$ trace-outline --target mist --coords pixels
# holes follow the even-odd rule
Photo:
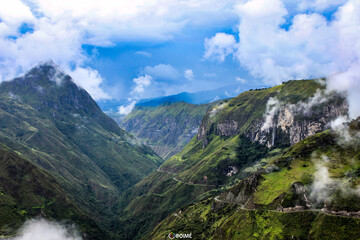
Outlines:
[[[32,219],[25,222],[18,232],[17,237],[13,240],[82,240],[79,233],[73,225],[66,225],[51,221],[40,218],[41,219]]]

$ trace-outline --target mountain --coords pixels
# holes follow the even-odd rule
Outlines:
[[[120,125],[123,129],[139,138],[143,143],[150,147],[160,156],[165,159],[167,159],[178,152],[196,135],[202,119],[209,108],[215,104],[215,103],[197,105],[183,102],[176,102],[174,103],[166,103],[156,106],[136,106],[132,111],[132,112],[122,119]]]
[[[97,223],[86,214],[73,202],[69,198],[68,194],[64,191],[53,177],[45,171],[37,167],[28,161],[24,159],[19,155],[0,143],[0,213],[0,236],[11,236],[22,225],[24,221],[30,217],[36,217],[40,216],[61,221],[69,221],[76,224],[84,235],[92,236],[97,239],[110,238],[108,234],[99,227]]]
[[[157,172],[151,174],[122,195],[117,204],[120,215],[119,219],[121,224],[119,228],[121,233],[126,233],[127,239],[133,239],[148,238],[150,232],[160,220],[180,209],[199,201],[217,196],[251,174],[262,165],[262,159],[269,159],[270,164],[273,158],[283,156],[288,148],[297,144],[307,138],[322,132],[330,127],[330,122],[347,114],[347,105],[344,95],[325,91],[325,80],[315,80],[289,81],[275,87],[248,91],[232,99],[221,101],[207,112],[203,119],[198,133],[181,151],[162,164]],[[186,224],[182,223],[176,229],[187,230]],[[274,184],[274,189],[282,186],[280,181],[279,186]],[[141,229],[142,235],[137,234],[137,229]],[[151,236],[159,236],[157,231]],[[200,210],[206,214],[204,208]],[[210,204],[206,207],[211,209]],[[278,166],[273,166],[275,170]],[[268,191],[264,187],[264,192]]]
[[[162,160],[150,148],[143,145],[120,128],[111,118],[104,114],[96,103],[85,90],[77,86],[70,77],[63,72],[52,61],[35,67],[21,77],[0,84],[0,142],[8,148],[52,176],[75,203],[105,229],[110,232],[111,222],[114,217],[111,207],[121,193],[139,181],[157,168]]]
[[[213,102],[218,100],[230,98],[236,96],[237,92],[235,91],[240,86],[236,85],[227,86],[212,90],[196,92],[194,93],[183,92],[178,94],[154,98],[142,99],[137,102],[135,106],[157,106],[168,103],[183,102],[194,104],[205,104]],[[98,102],[99,105],[104,112],[111,114],[111,116],[117,116],[118,108],[119,106],[129,104],[127,99],[114,100],[116,99],[111,99],[109,100],[102,100]]]
[[[184,92],[174,95],[167,96],[155,98],[145,99],[140,100],[137,104],[139,106],[156,106],[160,105],[164,103],[181,102],[182,101],[187,103],[196,104],[204,104],[212,102],[223,99],[231,98],[237,96],[233,89],[236,89],[240,86],[236,85],[227,86],[212,90],[205,91],[201,91],[193,93]]]
[[[328,130],[308,137],[283,151],[279,154],[261,160],[261,166],[249,176],[233,187],[214,197],[208,198],[188,207],[184,208],[168,217],[158,225],[152,233],[150,239],[160,239],[171,232],[178,233],[190,233],[198,239],[357,239],[360,233],[360,211],[359,180],[359,126],[356,130],[351,130],[352,141],[345,144],[338,141],[343,138],[336,133]]]

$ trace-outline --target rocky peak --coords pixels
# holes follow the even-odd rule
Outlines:
[[[74,116],[94,120],[108,130],[119,132],[120,129],[118,128],[116,123],[114,122],[102,112],[98,105],[86,91],[75,84],[70,76],[65,73],[61,68],[52,61],[47,61],[35,66],[22,76],[14,79],[10,81],[2,82],[0,86],[0,95],[14,98],[27,104],[47,116],[60,121],[67,121],[71,118],[75,121]]]

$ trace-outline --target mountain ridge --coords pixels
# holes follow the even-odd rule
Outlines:
[[[120,194],[157,168],[162,161],[150,148],[141,144],[129,134],[122,130],[111,118],[104,114],[96,103],[84,89],[80,88],[72,81],[71,77],[58,70],[56,66],[47,63],[35,67],[26,74],[11,81],[2,82],[0,86],[0,141],[8,147],[17,152],[36,166],[52,175],[75,203],[105,229],[109,231],[114,215],[110,209]]]

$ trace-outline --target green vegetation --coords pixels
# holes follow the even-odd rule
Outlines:
[[[100,228],[98,224],[90,217],[86,214],[75,204],[70,200],[68,195],[51,175],[35,166],[26,160],[14,153],[1,143],[0,145],[0,174],[1,178],[0,185],[0,236],[11,236],[23,223],[27,219],[38,216],[45,217],[51,219],[55,219],[59,221],[64,220],[76,223],[80,230],[88,235],[98,239],[110,238],[109,233]]]
[[[159,177],[159,173],[153,174],[126,192],[119,200],[119,211],[122,215],[123,225],[123,232],[133,232],[134,227],[128,227],[128,223],[143,227],[140,235],[136,235],[136,238],[146,238],[148,233],[156,223],[170,213],[200,199],[214,196],[222,191],[229,189],[233,185],[259,168],[274,165],[276,161],[285,160],[278,157],[285,153],[285,149],[268,149],[262,145],[249,140],[247,135],[251,126],[258,123],[263,117],[268,99],[275,96],[279,99],[293,103],[304,101],[315,93],[317,89],[322,88],[316,81],[303,81],[292,81],[276,87],[262,90],[244,92],[234,99],[221,101],[213,108],[219,110],[209,110],[202,121],[203,130],[200,128],[198,135],[192,138],[190,142],[178,153],[163,163],[159,169],[168,177],[164,179]],[[218,123],[229,123],[230,128],[234,125],[232,120],[236,120],[238,128],[228,136],[218,134]],[[293,182],[286,181],[280,183],[276,194],[286,192]],[[274,200],[272,194],[265,191],[265,198],[261,198],[257,203],[265,204]],[[287,180],[293,178],[291,174],[282,170],[275,173]],[[276,180],[276,175],[269,175],[269,180],[265,180],[262,184],[275,184],[271,179]],[[299,182],[304,175],[299,173],[294,179]],[[178,187],[185,184],[192,187],[185,190]],[[227,174],[235,168],[239,171],[234,174]],[[141,209],[142,215],[135,213],[134,209]],[[171,178],[175,176],[180,182],[176,182]],[[147,222],[140,222],[146,217]],[[286,146],[282,141],[281,147]],[[157,188],[153,188],[155,181]],[[123,213],[120,209],[126,209]],[[304,90],[299,92],[299,88]],[[210,189],[205,189],[206,185]],[[183,195],[188,196],[183,199]],[[285,157],[286,163],[289,162]],[[181,199],[181,201],[174,200]]]
[[[136,106],[134,110],[123,119],[120,124],[125,130],[133,134],[149,146],[162,157],[166,160],[181,150],[191,139],[195,135],[203,117],[209,108],[215,103],[196,105],[183,102],[176,102],[174,103],[166,103],[156,106]]]
[[[138,182],[158,167],[162,161],[150,148],[140,144],[130,135],[120,129],[114,121],[103,113],[87,92],[74,84],[70,77],[61,73],[51,65],[42,65],[31,70],[23,77],[6,82],[2,82],[0,86],[0,142],[37,167],[48,172],[68,195],[69,199],[77,204],[87,214],[100,224],[102,228],[109,230],[112,222],[115,218],[111,208],[120,194]],[[43,203],[32,206],[42,210]],[[53,79],[58,78],[59,84]]]
[[[285,150],[272,152],[267,155],[276,154],[262,160],[262,169],[266,169],[270,166],[277,166],[280,170],[270,172],[262,171],[259,185],[254,185],[246,191],[251,189],[247,206],[252,206],[252,209],[243,209],[242,206],[225,200],[228,193],[237,194],[235,198],[243,194],[249,194],[235,189],[239,186],[246,186],[242,183],[249,180],[244,180],[234,187],[221,194],[216,200],[212,197],[192,205],[177,213],[169,216],[158,225],[151,234],[151,239],[163,239],[169,232],[180,233],[193,233],[193,237],[197,239],[326,239],[357,239],[360,232],[360,219],[355,217],[339,216],[324,213],[314,210],[278,211],[279,207],[296,207],[303,193],[307,194],[314,207],[324,207],[324,202],[320,206],[315,198],[311,198],[310,192],[295,193],[293,189],[293,183],[302,183],[307,191],[311,191],[311,185],[314,180],[313,176],[317,170],[319,164],[325,164],[328,169],[330,178],[333,183],[341,184],[338,188],[334,184],[328,192],[327,209],[334,211],[359,211],[360,198],[356,192],[359,182],[359,175],[355,173],[359,165],[360,149],[353,144],[347,145],[338,145],[336,134],[326,131],[309,137]]]

